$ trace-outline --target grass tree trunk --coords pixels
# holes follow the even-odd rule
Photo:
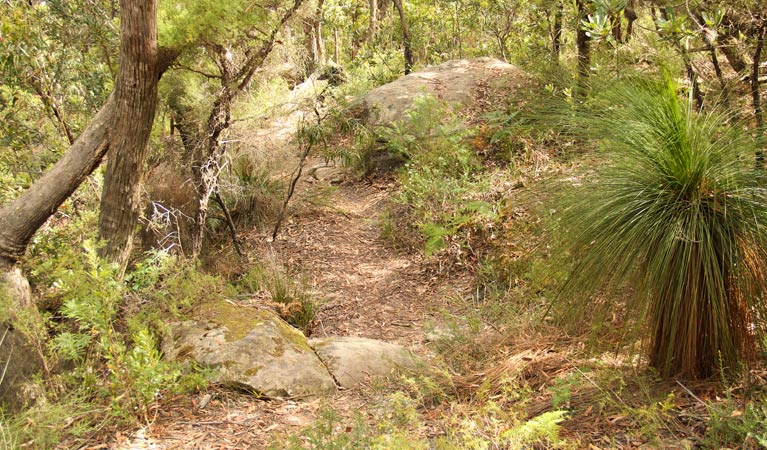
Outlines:
[[[123,29],[123,44],[121,50],[121,61],[115,93],[118,102],[101,200],[99,222],[99,237],[107,242],[101,252],[104,257],[120,266],[120,274],[124,273],[129,258],[140,209],[140,187],[148,144],[157,105],[158,63],[157,40],[156,5],[154,1],[138,2],[123,0],[121,4]]]
[[[759,31],[756,48],[753,58],[752,69],[750,80],[753,109],[756,123],[757,142],[756,155],[756,168],[764,168],[765,150],[765,126],[764,121],[759,78],[762,55],[767,27],[763,26]]]

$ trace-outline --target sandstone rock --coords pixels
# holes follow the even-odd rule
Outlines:
[[[479,96],[478,89],[484,87],[501,95],[507,94],[508,89],[514,88],[514,83],[522,83],[525,79],[524,73],[514,66],[493,58],[484,57],[472,59],[455,60],[414,72],[393,82],[374,89],[352,104],[351,109],[352,114],[361,119],[369,126],[385,126],[404,119],[404,113],[411,109],[414,99],[420,95],[430,94],[446,102],[465,106],[470,104]]]
[[[311,339],[309,343],[341,387],[350,388],[358,385],[370,377],[390,375],[396,368],[411,369],[416,365],[417,361],[407,349],[399,345],[360,337],[329,337],[320,339]]]
[[[293,328],[271,311],[260,311],[224,303],[217,303],[201,307],[202,315],[209,319],[184,322],[174,325],[172,336],[163,342],[163,350],[166,358],[173,360],[191,359],[203,365],[218,369],[215,382],[253,391],[268,397],[313,398],[336,392],[336,384],[301,332]]]

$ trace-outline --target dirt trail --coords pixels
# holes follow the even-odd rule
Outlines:
[[[460,278],[451,279],[449,285],[431,274],[419,253],[396,250],[381,237],[381,218],[387,201],[394,188],[394,183],[375,182],[346,184],[335,188],[323,206],[310,206],[305,199],[297,201],[296,211],[275,242],[270,245],[256,244],[257,248],[270,248],[279,262],[306,274],[310,285],[323,303],[313,335],[354,335],[384,340],[408,346],[422,347],[429,323],[440,322],[443,309],[443,299],[461,293],[468,281]]]
[[[292,271],[305,275],[307,283],[322,303],[313,336],[350,335],[379,339],[404,345],[425,357],[428,352],[426,336],[432,325],[445,322],[445,300],[453,296],[468,295],[470,279],[465,275],[448,279],[432,276],[420,253],[395,250],[381,238],[380,220],[387,201],[396,187],[392,182],[348,182],[339,186],[301,181],[301,188],[276,241],[271,243],[267,233],[253,233],[245,236],[247,247],[258,258],[272,258]],[[310,402],[283,400],[262,401],[252,396],[214,389],[193,397],[181,396],[170,400],[157,410],[154,423],[113,447],[123,449],[256,449],[314,422],[322,407],[330,407],[348,419],[357,411],[364,412],[371,390],[363,388],[341,391],[332,398]]]

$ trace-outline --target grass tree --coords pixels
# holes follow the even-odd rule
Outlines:
[[[767,204],[764,174],[754,170],[752,140],[741,130],[728,125],[728,115],[711,111],[698,113],[678,93],[677,85],[670,81],[636,80],[624,82],[597,99],[579,128],[600,141],[609,163],[579,191],[569,223],[575,243],[573,249],[577,262],[563,292],[587,294],[592,301],[579,303],[579,308],[599,318],[595,311],[616,308],[615,302],[593,300],[626,296],[626,308],[645,337],[648,361],[662,376],[698,379],[733,370],[756,356],[765,323],[765,292],[767,285]]]

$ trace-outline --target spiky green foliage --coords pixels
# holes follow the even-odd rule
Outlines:
[[[574,231],[576,264],[563,292],[591,295],[592,302],[580,303],[580,309],[598,318],[594,308],[610,309],[615,303],[594,300],[627,296],[626,307],[646,337],[649,363],[664,377],[706,378],[719,370],[730,371],[754,356],[759,335],[763,335],[765,276],[767,261],[765,177],[754,169],[751,141],[742,131],[727,125],[727,115],[714,112],[695,113],[677,94],[677,86],[669,80],[661,82],[634,79],[608,90],[584,116],[580,130],[602,142],[609,164],[580,190],[569,223]]]

